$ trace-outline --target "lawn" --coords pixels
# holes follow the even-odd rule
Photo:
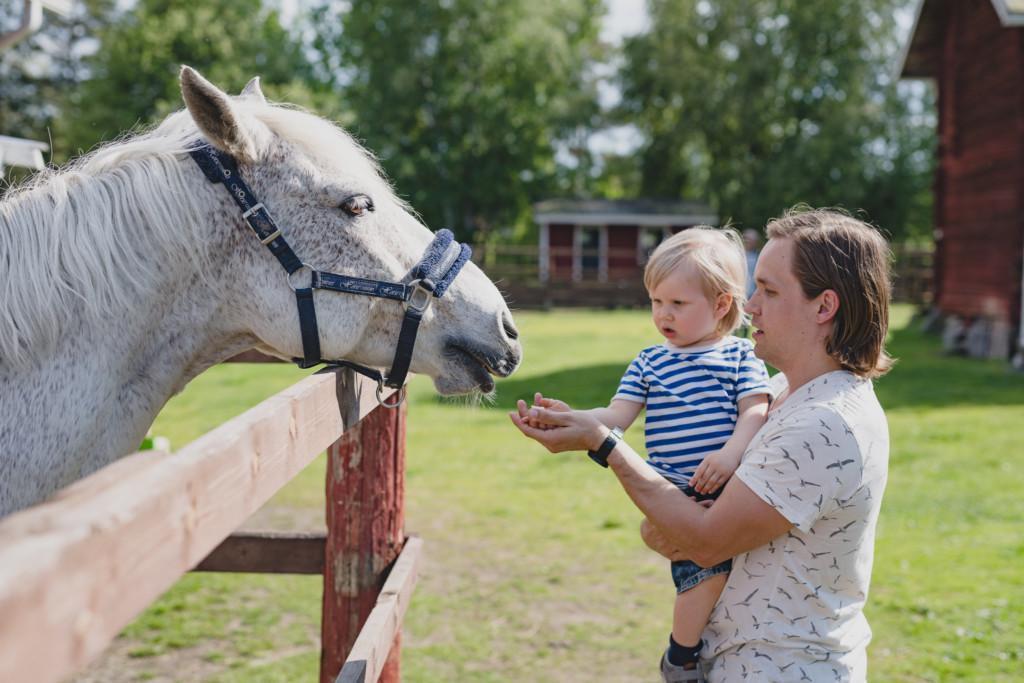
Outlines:
[[[410,389],[407,528],[426,539],[426,559],[404,629],[403,678],[412,682],[567,681],[652,681],[669,626],[673,592],[665,563],[643,548],[635,531],[640,518],[610,475],[579,454],[554,456],[518,436],[504,415],[516,399],[540,390],[583,407],[607,401],[624,366],[638,349],[657,341],[643,311],[572,311],[517,314],[526,354],[522,370],[500,384],[495,405],[475,406],[436,398],[426,378],[415,378]],[[906,307],[897,308],[890,350],[901,362],[876,386],[889,417],[892,439],[889,484],[882,511],[868,615],[875,632],[870,652],[871,681],[1012,681],[1024,670],[1024,532],[1024,469],[1020,461],[1024,436],[1024,378],[1002,364],[942,357],[934,340],[917,332]],[[317,577],[189,575],[125,631],[106,660],[78,680],[279,681],[314,680],[317,667],[320,587]],[[165,408],[153,430],[179,446],[299,378],[295,368],[232,365],[209,370]],[[318,522],[322,505],[323,461],[322,457],[281,492],[260,516],[261,525],[305,527]],[[626,435],[634,446],[642,446],[642,426]]]

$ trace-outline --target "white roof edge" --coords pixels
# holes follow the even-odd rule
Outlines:
[[[72,8],[73,0],[42,0],[43,7],[48,10],[62,16],[66,16],[70,15]]]
[[[534,220],[540,224],[565,223],[579,225],[629,225],[652,226],[715,224],[718,220],[718,216],[712,215],[654,214],[612,214],[590,213],[537,213]]]
[[[1024,26],[1024,13],[1010,10],[1005,0],[991,0],[993,6],[999,17],[1001,24],[1005,27],[1017,27]]]
[[[49,151],[49,146],[47,143],[31,140],[0,135],[0,145],[11,147],[32,148],[42,151]]]
[[[925,77],[916,76],[912,77],[905,77],[902,75],[906,65],[906,61],[909,55],[910,49],[917,31],[924,6],[927,0],[918,0],[913,24],[905,42],[901,49],[901,53],[896,72],[894,76],[894,83],[906,78],[911,79],[924,79]]]

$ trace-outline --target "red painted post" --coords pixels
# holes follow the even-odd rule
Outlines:
[[[404,405],[397,409],[376,408],[328,449],[327,496],[327,526],[322,623],[321,683],[333,683],[375,602],[384,581],[384,570],[398,557],[404,542],[405,423],[407,410]],[[399,640],[397,636],[380,682],[395,683],[399,680]]]

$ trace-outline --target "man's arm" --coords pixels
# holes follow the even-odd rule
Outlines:
[[[607,459],[627,494],[657,529],[666,544],[666,548],[654,548],[672,559],[687,558],[702,566],[710,566],[765,544],[790,530],[793,525],[775,509],[755,494],[740,480],[734,477],[726,486],[720,498],[711,507],[706,508],[686,496],[679,489],[656,473],[626,444],[621,442]]]
[[[609,465],[632,500],[678,552],[678,556],[688,558],[704,566],[709,566],[762,545],[787,532],[793,525],[773,508],[761,499],[736,477],[731,480],[716,503],[710,508],[704,508],[658,474],[624,441],[619,442],[608,457]],[[596,450],[608,435],[609,429],[591,415],[577,411],[559,412],[521,406],[510,414],[510,418],[522,433],[542,444],[552,452],[575,450]],[[528,416],[539,417],[542,421],[556,425],[556,429],[544,430],[533,427],[527,421]]]

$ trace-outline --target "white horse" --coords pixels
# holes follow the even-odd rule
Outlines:
[[[341,129],[307,112],[267,103],[255,78],[237,98],[230,97],[186,66],[180,77],[186,109],[171,115],[151,132],[111,144],[58,171],[42,173],[0,203],[0,516],[39,501],[61,487],[136,449],[163,404],[202,371],[250,347],[287,359],[304,355],[295,298],[284,270],[250,230],[224,186],[209,182],[188,152],[202,140],[234,157],[247,184],[271,212],[296,255],[319,269],[379,280],[404,281],[433,236],[395,195],[370,156]],[[470,262],[426,312],[412,358],[412,371],[429,375],[442,395],[492,391],[491,374],[508,376],[522,359],[518,336],[503,297],[483,273]],[[318,291],[316,305],[323,356],[384,368],[392,361],[404,306],[391,300]]]

